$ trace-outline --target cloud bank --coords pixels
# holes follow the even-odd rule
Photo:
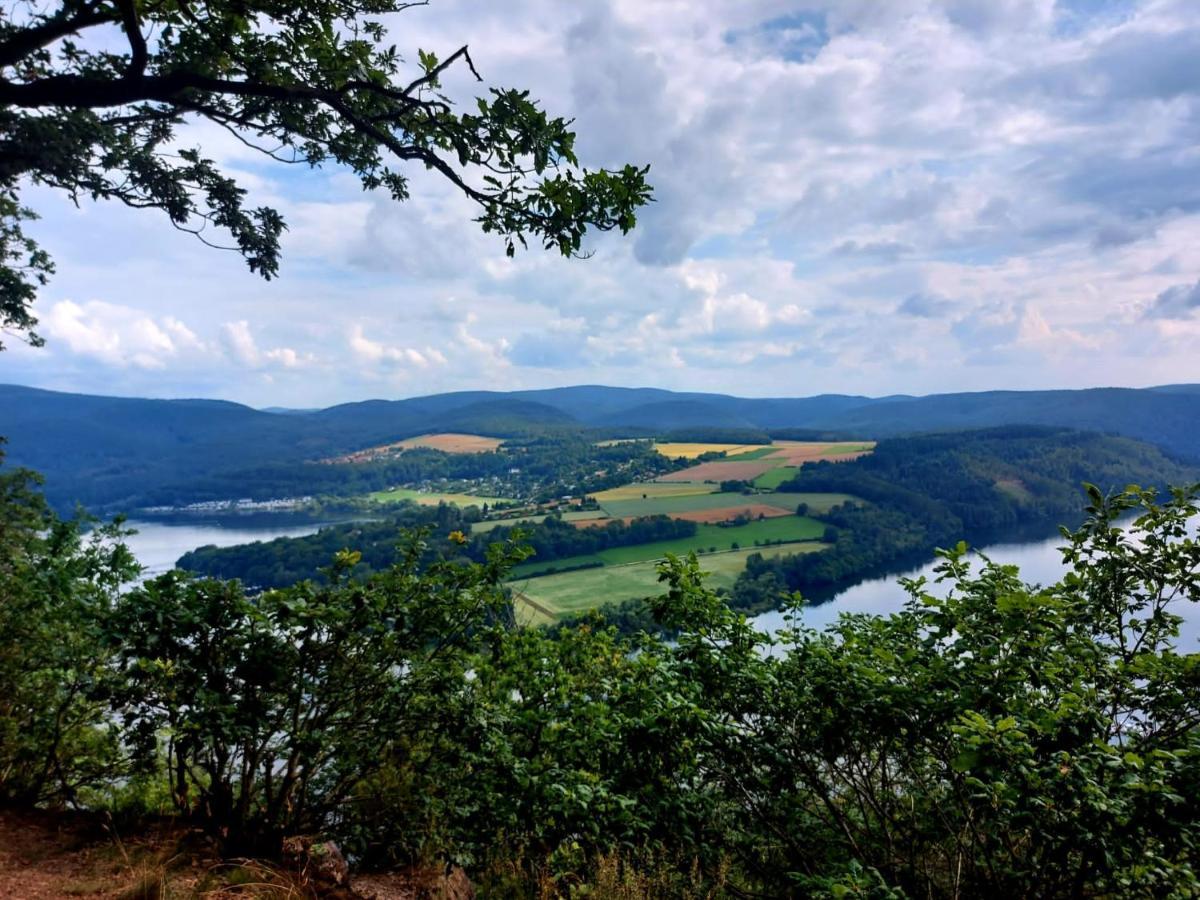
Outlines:
[[[650,163],[656,199],[628,240],[607,234],[592,240],[592,259],[567,261],[535,250],[508,261],[499,242],[477,232],[470,204],[433,176],[414,170],[412,201],[397,206],[337,170],[281,171],[224,136],[200,129],[189,135],[241,177],[255,201],[276,203],[289,221],[282,278],[260,283],[234,259],[193,243],[154,216],[105,205],[76,207],[45,191],[27,195],[43,215],[37,235],[57,259],[59,273],[37,303],[49,348],[13,350],[0,357],[3,380],[68,389],[167,396],[212,394],[262,405],[310,406],[372,396],[403,396],[469,387],[506,388],[586,382],[718,390],[753,395],[835,392],[887,393],[1200,381],[1200,6],[1188,0],[1101,3],[1004,0],[679,3],[608,0],[566,5],[534,0],[492,5],[445,0],[396,17],[394,40],[443,53],[465,43],[490,83],[528,88],[553,113],[574,116],[586,164]],[[447,88],[465,102],[477,88],[460,78]]]

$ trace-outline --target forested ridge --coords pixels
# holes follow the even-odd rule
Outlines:
[[[513,392],[463,392],[389,401],[368,401],[284,416],[219,401],[118,398],[69,394],[0,385],[0,428],[9,440],[10,460],[45,473],[49,500],[64,513],[80,502],[93,509],[127,512],[137,507],[249,496],[265,499],[315,493],[347,494],[395,481],[386,469],[315,471],[309,462],[429,432],[462,431],[520,440],[538,436],[649,437],[754,443],[770,439],[860,439],[1033,422],[1116,433],[1157,444],[1177,458],[1195,460],[1200,435],[1200,392],[1188,385],[1168,389],[1006,392],[877,398],[830,395],[806,398],[750,399],[720,395],[588,386]]]

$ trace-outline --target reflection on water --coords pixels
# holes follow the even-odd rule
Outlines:
[[[129,537],[126,542],[136,558],[145,568],[144,576],[153,576],[169,570],[184,553],[205,545],[227,546],[269,540],[278,537],[296,537],[315,533],[323,523],[289,524],[277,519],[273,522],[233,525],[201,522],[171,523],[131,520],[126,523],[129,527],[136,529],[138,533]]]
[[[897,582],[900,577],[915,577],[923,575],[930,579],[932,592],[937,593],[941,587],[932,583],[935,560],[903,572],[867,580],[842,591],[826,602],[806,608],[803,614],[804,625],[820,629],[835,621],[842,612],[885,614],[899,610],[907,596]],[[1024,581],[1041,585],[1056,583],[1065,572],[1060,549],[1064,542],[1060,535],[1038,541],[994,544],[983,547],[981,551],[997,563],[1017,565]],[[1200,652],[1200,609],[1196,603],[1181,600],[1173,611],[1185,618],[1177,646],[1180,652]],[[765,631],[774,632],[784,625],[781,611],[773,611],[756,616],[755,625]]]

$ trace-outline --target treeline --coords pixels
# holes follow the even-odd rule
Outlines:
[[[698,427],[678,428],[670,430],[660,436],[660,440],[672,442],[716,443],[769,445],[772,440],[771,434],[765,430],[756,428]]]
[[[205,546],[186,553],[176,562],[179,568],[204,576],[239,580],[253,588],[278,588],[306,579],[328,581],[327,566],[337,553],[346,549],[359,554],[356,575],[361,578],[394,565],[405,533],[419,528],[425,535],[421,560],[426,565],[438,560],[486,562],[492,545],[516,541],[531,551],[530,563],[537,564],[612,548],[694,536],[697,524],[660,515],[634,519],[629,524],[618,519],[590,527],[579,527],[552,514],[541,522],[525,522],[471,535],[471,524],[479,520],[479,510],[443,504],[431,508],[407,504],[397,514],[380,521],[329,526],[312,535],[225,547]]]
[[[479,561],[485,560],[488,545],[499,540],[516,539],[534,552],[529,562],[535,567],[540,563],[580,555],[592,554],[608,549],[695,536],[698,528],[695,522],[670,518],[664,514],[635,518],[628,522],[615,519],[596,524],[568,522],[552,515],[539,523],[529,523],[506,527],[499,527],[472,536],[467,549],[472,559]]]
[[[314,534],[295,538],[280,538],[227,547],[204,546],[185,553],[176,563],[177,568],[208,577],[239,580],[251,588],[278,588],[308,579],[324,582],[329,579],[323,572],[339,552],[347,550],[360,554],[357,571],[361,578],[395,564],[399,544],[407,531],[419,530],[427,533],[420,560],[424,564],[458,554],[460,547],[448,538],[454,532],[469,533],[471,524],[480,518],[479,510],[444,504],[425,506],[405,503],[397,505],[387,518],[375,521],[357,522],[324,527]]]
[[[882,440],[873,453],[845,463],[822,462],[803,466],[795,478],[779,486],[780,492],[830,492],[850,494],[866,503],[844,504],[819,517],[836,529],[836,540],[828,550],[815,554],[751,557],[733,589],[731,603],[738,609],[757,612],[775,606],[781,594],[799,591],[821,596],[828,590],[899,560],[966,540],[974,542],[1002,537],[1016,527],[1042,522],[1048,525],[1075,518],[1080,485],[1091,482],[1111,491],[1132,483],[1160,486],[1191,481],[1196,473],[1168,458],[1157,448],[1131,439],[1041,426],[1009,426],[993,429]]]
[[[335,552],[326,584],[303,583],[251,597],[238,584],[167,574],[132,585],[136,567],[114,526],[82,536],[79,524],[50,516],[31,480],[17,472],[0,482],[0,807],[87,810],[125,835],[166,815],[229,859],[279,860],[288,835],[335,841],[356,867],[460,864],[484,897],[928,897],[1193,897],[1200,894],[1200,698],[1191,646],[1181,647],[1176,604],[1199,600],[1200,542],[1184,540],[1198,512],[1195,487],[1159,504],[1146,492],[1090,497],[1090,518],[1063,544],[1070,575],[1051,587],[1029,586],[1000,561],[974,572],[959,549],[944,555],[940,572],[954,588],[947,596],[907,584],[908,601],[893,615],[849,617],[824,634],[792,628],[772,638],[759,632],[708,589],[691,559],[663,564],[663,593],[645,605],[656,626],[674,637],[622,637],[596,620],[550,630],[516,628],[503,582],[519,551],[493,543],[486,563],[424,561],[420,539],[404,541],[395,566],[362,579],[356,551]],[[1135,512],[1137,540],[1115,527]]]

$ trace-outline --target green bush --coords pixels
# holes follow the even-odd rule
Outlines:
[[[375,775],[422,735],[439,733],[484,637],[511,612],[499,578],[521,554],[496,544],[487,565],[438,563],[422,568],[423,536],[411,535],[397,565],[360,583],[346,578],[360,558],[348,550],[337,555],[325,587],[306,582],[250,598],[236,582],[191,579],[178,572],[167,573],[122,596],[106,623],[123,689],[117,697],[127,743],[144,771],[153,771],[165,754],[165,774],[178,811],[197,817],[230,853],[276,854],[284,835],[336,831],[356,835],[362,828],[354,803]]]
[[[118,729],[106,712],[112,673],[101,627],[121,587],[136,575],[137,567],[120,540],[123,533],[119,523],[95,529],[85,538],[86,520],[61,521],[48,510],[40,491],[40,479],[26,470],[0,473],[0,802],[15,805],[61,805],[75,801],[83,790],[107,783],[123,771]]]

